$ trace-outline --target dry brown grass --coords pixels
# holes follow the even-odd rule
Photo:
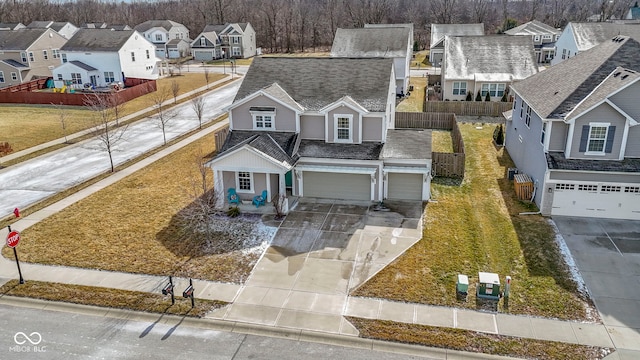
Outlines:
[[[451,131],[443,130],[432,130],[432,152],[438,152],[453,153],[453,144],[452,140]]]
[[[492,144],[493,125],[477,130],[474,124],[459,124],[466,146],[466,176],[461,185],[444,179],[434,179],[432,186],[433,199],[438,203],[429,203],[426,209],[423,238],[399,258],[354,292],[358,296],[386,298],[394,300],[439,305],[475,308],[475,284],[479,271],[498,273],[503,280],[507,274],[513,277],[509,307],[499,306],[502,312],[533,315],[571,320],[589,320],[588,303],[578,291],[555,244],[553,231],[545,218],[538,216],[521,216],[517,213],[534,210],[532,206],[515,199],[513,186],[506,178],[506,168],[515,166],[504,149],[496,149]],[[469,300],[461,303],[455,299],[456,274],[467,274],[470,278]]]
[[[225,306],[226,302],[202,299],[196,299],[194,308],[191,308],[191,299],[185,299],[178,295],[175,304],[171,305],[170,297],[157,294],[143,292],[122,290],[107,288],[66,284],[34,281],[28,281],[20,285],[17,280],[11,280],[0,288],[0,294],[19,297],[26,297],[54,301],[59,301],[85,305],[124,309],[138,311],[188,316],[193,317],[202,317],[212,310]]]
[[[423,112],[423,103],[425,94],[425,90],[427,78],[423,77],[411,77],[410,80],[410,84],[414,86],[414,90],[411,92],[410,96],[404,99],[400,103],[396,108],[396,111],[401,112]]]
[[[1,114],[0,121],[0,142],[9,142],[15,152],[56,139],[63,138],[64,134],[59,116],[60,112],[53,106],[47,105],[31,105],[1,104],[0,109]],[[190,73],[182,76],[177,76],[158,80],[158,89],[170,88],[172,80],[178,81],[180,88],[180,95],[206,85],[203,73]],[[89,120],[92,115],[90,111],[81,107],[69,107],[66,122],[68,135],[90,127],[93,123]],[[132,100],[123,105],[123,116],[139,111],[152,105],[151,96],[148,94]],[[210,74],[210,84],[224,76],[220,74]]]
[[[180,225],[176,214],[191,202],[189,196],[196,171],[195,158],[200,154],[212,154],[214,147],[214,135],[208,135],[111,186],[98,192],[33,226],[23,232],[20,255],[21,260],[29,262],[161,275],[173,275],[229,282],[242,282],[250,272],[259,254],[245,254],[240,250],[218,254],[208,253],[202,249],[206,246],[204,239],[193,239]],[[13,259],[12,253],[5,249],[4,255]]]
[[[549,341],[519,338],[508,336],[480,333],[467,330],[401,323],[391,321],[373,320],[349,317],[349,321],[360,331],[360,337],[422,345],[478,353],[544,360],[602,359],[605,355],[610,353],[612,349]]]

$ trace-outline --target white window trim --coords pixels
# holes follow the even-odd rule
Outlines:
[[[236,192],[239,193],[254,193],[254,173],[249,171],[236,171],[235,174]],[[239,173],[241,172],[245,172],[249,173],[250,181],[250,189],[248,190],[244,190],[240,189],[239,180]]]
[[[253,130],[259,130],[257,131],[264,130],[275,130],[276,113],[275,111],[271,112],[267,111],[251,111],[253,126]],[[258,116],[271,116],[271,127],[257,127],[256,118]]]
[[[17,81],[18,80],[18,76],[16,72],[11,72],[11,77],[13,81]]]
[[[0,79],[1,79],[0,83],[4,83],[6,79],[5,80],[4,72],[2,71],[0,71]]]
[[[335,144],[336,143],[353,143],[353,115],[351,114],[334,114],[334,132],[333,136]],[[338,139],[338,119],[340,118],[348,118],[349,120],[349,139]]]
[[[460,95],[466,96],[467,92],[467,82],[465,81],[455,81],[454,83],[453,81],[452,94],[453,95],[461,96]],[[463,87],[462,88],[462,84],[464,84],[464,94],[460,93],[460,91]],[[458,94],[455,94],[455,90],[458,90]],[[458,84],[458,86],[456,89],[456,84]]]
[[[609,133],[609,128],[611,124],[610,123],[606,123],[592,122],[594,123],[589,123],[590,129],[589,127],[589,132],[587,142],[587,148],[584,154],[586,155],[595,156],[605,156],[606,154],[605,150]],[[591,131],[593,127],[602,127],[606,128],[606,132],[603,141],[602,151],[589,151],[589,146],[591,139]]]

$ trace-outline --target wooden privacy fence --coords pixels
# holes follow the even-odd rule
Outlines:
[[[217,130],[214,134],[215,142],[215,146],[216,152],[219,152],[224,144],[224,143],[229,132],[229,125],[227,125]]]
[[[424,112],[453,113],[460,116],[486,116],[501,117],[503,112],[510,110],[513,106],[513,102],[500,102],[450,101],[426,101],[424,104]]]
[[[405,112],[396,112],[395,127],[409,129],[426,129],[447,130],[451,131],[453,149],[453,153],[432,152],[432,165],[434,176],[451,177],[464,177],[466,155],[465,154],[464,142],[456,120],[456,115],[452,113],[427,113]]]

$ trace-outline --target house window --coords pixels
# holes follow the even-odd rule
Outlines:
[[[145,50],[146,54],[146,59],[150,59],[150,52],[149,50]]]
[[[59,49],[54,49],[52,50],[53,58],[55,59],[60,58],[60,53]]]
[[[61,53],[61,58],[63,63],[66,63],[67,61],[67,56],[64,52],[62,55]]]
[[[156,34],[155,36],[155,40],[158,41],[162,41],[163,37],[162,39],[162,34]]]
[[[29,61],[33,62],[35,61],[34,54],[33,52],[29,52],[28,54],[29,58]]]
[[[540,37],[539,35],[535,35],[534,37],[534,41],[536,42],[540,41]]]
[[[248,172],[238,172],[237,175],[237,183],[238,191],[243,192],[252,192],[252,173]]]
[[[27,56],[26,52],[21,52],[21,59],[23,63],[27,63]]]
[[[202,46],[206,46],[206,38],[202,37],[200,39],[200,45]]]
[[[44,60],[48,60],[48,52],[47,50],[43,50],[43,56]]]
[[[526,112],[525,121],[525,125],[528,127],[530,127],[531,118],[531,114],[532,110],[530,106],[528,106]]]
[[[522,100],[520,106],[520,119],[524,118],[523,117],[524,101],[525,100]]]
[[[591,126],[590,128],[587,148],[587,152],[600,152],[598,153],[604,152],[604,150],[606,139],[608,126]]]
[[[114,72],[104,72],[104,79],[107,84],[110,83],[114,82],[115,80]]]
[[[334,116],[335,122],[335,142],[352,142],[352,115],[345,115],[335,114]]]
[[[79,73],[71,73],[71,79],[73,84],[82,84],[81,74]]]
[[[5,81],[5,79],[3,71],[0,71],[0,83],[4,83]]]
[[[501,97],[504,95],[505,87],[506,89],[506,84],[482,84],[482,94],[480,94],[484,97],[486,96],[487,92],[489,93],[491,97]]]
[[[233,36],[232,38],[233,44],[239,44],[240,42],[239,40],[241,39],[237,36]]]
[[[467,83],[465,82],[454,82],[453,85],[453,95],[466,95],[467,91]]]
[[[558,41],[560,36],[561,35],[556,35],[555,37],[555,41]]]
[[[135,52],[131,52],[131,58],[132,62],[135,62]]]
[[[564,59],[566,58],[566,49],[563,49],[562,56],[561,58]]]
[[[552,36],[549,34],[545,34],[547,35],[543,35],[543,40],[551,40]]]
[[[547,124],[548,123],[544,122],[542,124],[541,142],[544,146],[545,141],[545,137],[546,133]]]
[[[13,81],[17,81],[18,79],[17,73],[15,72],[11,72],[11,77]]]
[[[232,55],[235,56],[241,56],[241,54],[240,47],[233,47],[232,50]]]
[[[62,74],[57,74],[57,79],[61,81],[63,80],[63,78]]]
[[[252,107],[249,109],[253,118],[254,130],[275,130],[275,107]]]
[[[180,34],[178,33],[176,34],[175,35],[175,39],[180,39]]]

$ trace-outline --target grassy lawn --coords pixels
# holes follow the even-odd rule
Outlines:
[[[216,60],[208,61],[207,64],[212,65],[219,66],[221,67],[225,65],[230,67],[230,60],[225,60],[220,59]],[[252,61],[253,61],[253,57],[245,59],[234,59],[235,64],[238,65],[251,65]]]
[[[432,130],[432,151],[435,152],[453,153],[453,146],[451,134],[451,131],[443,130]]]
[[[173,275],[228,282],[242,282],[248,275],[262,250],[261,239],[269,236],[258,234],[256,242],[247,241],[245,247],[226,251],[212,250],[211,242],[184,231],[176,214],[191,202],[190,194],[197,183],[195,159],[203,154],[212,154],[214,147],[214,138],[211,134],[162,159],[131,176],[75,204],[22,232],[20,259],[29,262],[161,275]],[[246,224],[253,225],[259,219],[242,217],[231,222],[227,217],[222,220],[230,230],[239,225],[242,239],[252,239],[255,233],[246,231]],[[215,241],[228,242],[230,237],[228,230],[222,229],[216,233]],[[7,247],[2,254],[7,257],[14,258]]]
[[[350,318],[349,319],[360,332],[360,337],[392,341],[478,353],[545,360],[601,359],[610,353],[612,349],[549,341],[528,339],[499,335],[481,333],[460,329],[437,327],[393,322],[389,321]]]
[[[226,302],[201,299],[196,299],[194,308],[192,310],[190,299],[185,299],[176,291],[176,303],[171,305],[170,295],[166,297],[160,294],[122,290],[107,288],[56,283],[33,281],[27,281],[21,286],[17,280],[11,280],[0,288],[0,295],[5,295],[34,298],[53,301],[60,301],[86,305],[90,305],[139,311],[198,317],[202,317],[211,311],[226,305]]]
[[[411,68],[420,69],[431,65],[429,62],[429,50],[421,50],[423,51],[414,52],[414,56],[411,61],[410,66]]]
[[[503,282],[506,275],[512,276],[511,295],[508,308],[500,301],[500,312],[526,314],[572,320],[590,320],[584,298],[580,295],[554,242],[554,233],[544,217],[536,215],[521,216],[517,213],[535,210],[533,206],[515,199],[513,186],[505,177],[506,168],[515,166],[504,149],[497,150],[492,144],[492,132],[495,126],[485,126],[479,131],[474,124],[460,124],[467,152],[466,175],[459,187],[446,179],[435,179],[432,183],[433,202],[426,207],[424,238],[393,263],[355,291],[353,295],[383,298],[401,301],[470,308],[475,308],[475,285],[479,271],[498,273]],[[467,274],[470,278],[469,296],[467,302],[456,301],[455,286],[456,274]]]
[[[15,152],[40,144],[63,137],[64,133],[60,119],[60,113],[54,106],[46,105],[38,105],[0,104],[1,115],[0,120],[0,142],[9,142]],[[181,94],[206,85],[204,75],[192,73],[158,80],[158,86],[159,90],[171,88],[172,79],[178,82]],[[79,107],[68,107],[68,117],[66,121],[66,133],[70,134],[88,128],[92,124],[88,119],[92,116],[89,110]],[[122,107],[124,115],[136,112],[152,105],[151,95],[147,95],[131,100]],[[210,83],[222,78],[222,74],[210,74]]]
[[[410,95],[401,101],[396,108],[396,111],[401,112],[423,112],[423,103],[426,89],[425,89],[427,78],[421,77],[412,77],[409,82],[414,88]]]

